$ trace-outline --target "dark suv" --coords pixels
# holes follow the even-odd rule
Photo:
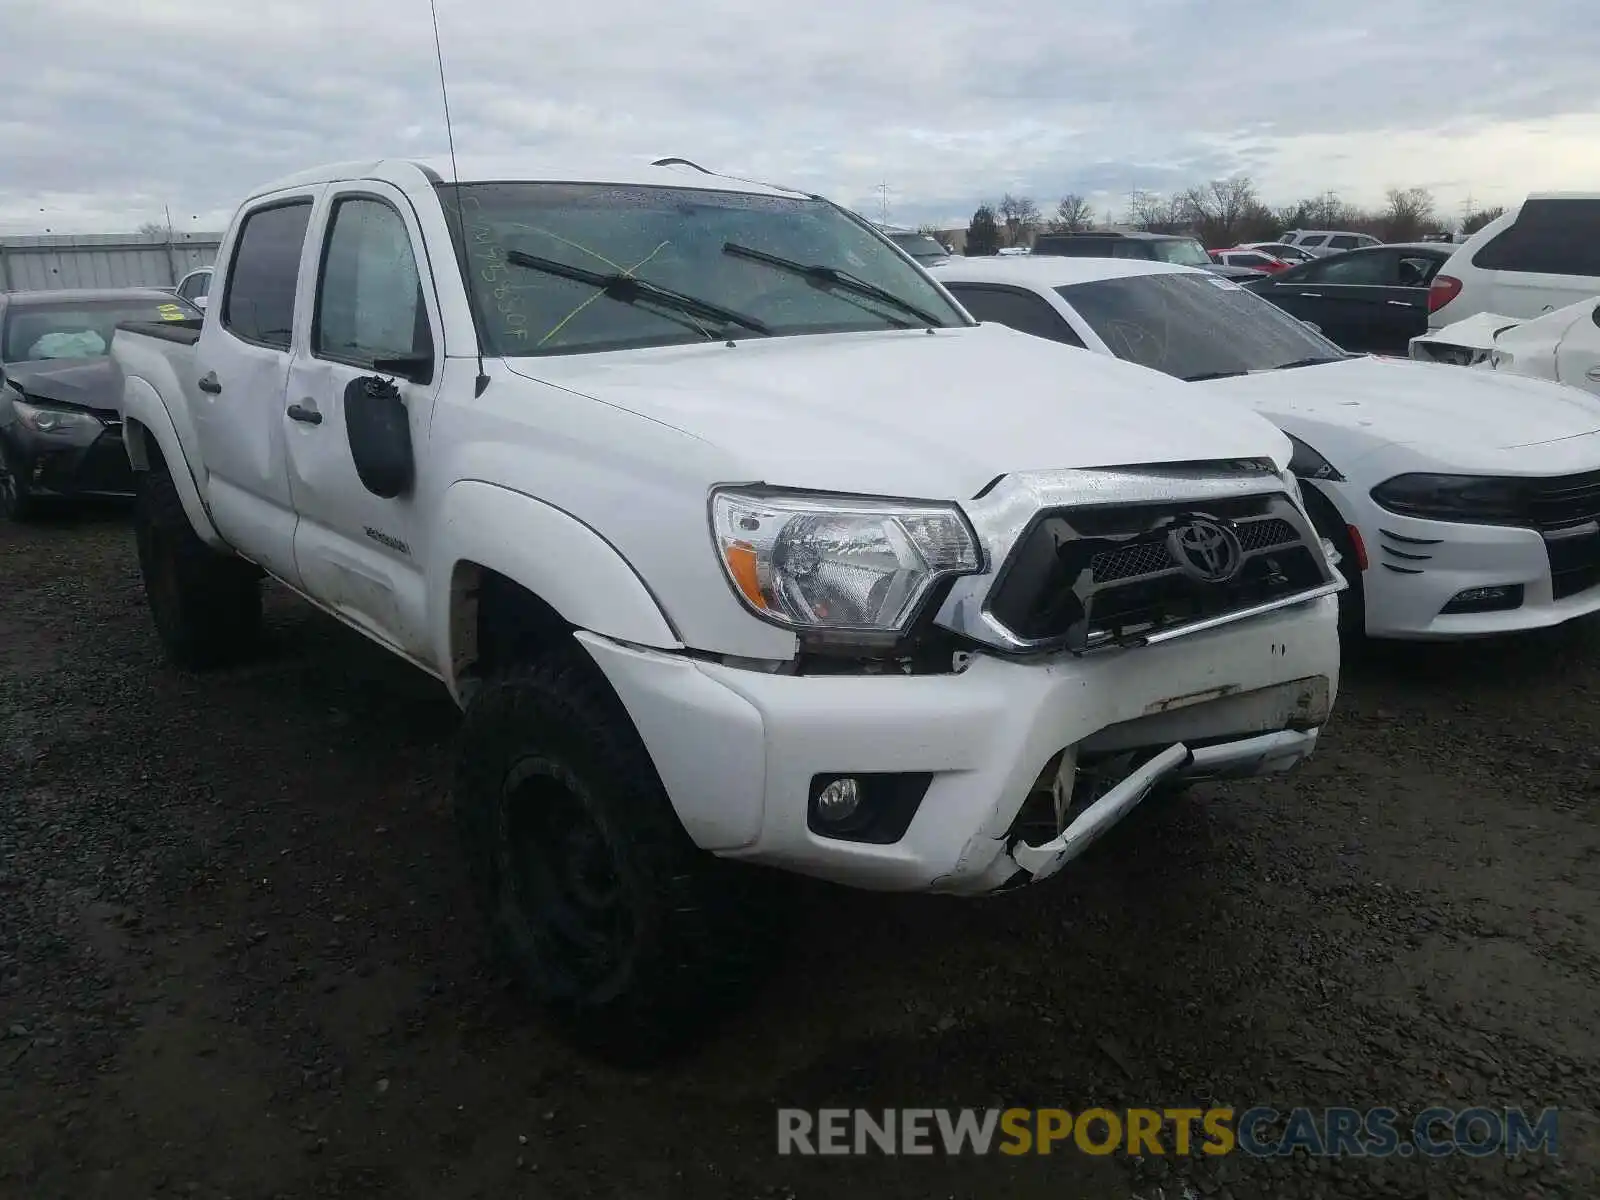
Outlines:
[[[1222,266],[1214,262],[1197,239],[1189,235],[1139,232],[1086,231],[1074,233],[1042,234],[1036,238],[1032,252],[1037,255],[1144,259],[1202,268],[1229,278],[1257,278],[1267,273],[1251,268]]]

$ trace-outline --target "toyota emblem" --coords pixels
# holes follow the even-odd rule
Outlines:
[[[1205,518],[1192,518],[1173,527],[1167,535],[1167,548],[1172,558],[1185,574],[1201,582],[1217,584],[1224,583],[1237,576],[1243,566],[1244,552],[1236,533],[1225,524]]]

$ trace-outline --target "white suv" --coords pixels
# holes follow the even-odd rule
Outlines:
[[[1310,231],[1296,230],[1284,233],[1279,241],[1297,248],[1316,257],[1320,257],[1353,249],[1381,245],[1380,240],[1372,236],[1351,231],[1339,231],[1321,230]]]
[[[1451,255],[1431,284],[1429,327],[1433,331],[1483,312],[1521,319],[1531,319],[1600,293],[1600,193],[1547,193],[1530,195],[1526,201],[1476,232]]]

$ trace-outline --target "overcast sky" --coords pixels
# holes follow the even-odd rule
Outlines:
[[[607,156],[683,155],[717,169],[818,190],[878,218],[886,182],[892,222],[964,222],[976,204],[1008,190],[1032,195],[1046,211],[1068,190],[1121,213],[1130,188],[1164,191],[1243,171],[1273,203],[1331,189],[1356,202],[1378,202],[1387,186],[1429,186],[1452,216],[1469,194],[1479,205],[1511,202],[1536,189],[1600,189],[1600,28],[1592,0],[1342,0],[1338,5],[1302,0],[1005,0],[989,3],[818,0],[785,6],[741,0],[533,2],[438,0],[458,151],[520,155],[539,168]],[[174,229],[219,229],[246,188],[316,162],[386,154],[434,154],[445,146],[427,0],[2,0],[5,100],[0,106],[0,233],[129,230],[170,210]]]

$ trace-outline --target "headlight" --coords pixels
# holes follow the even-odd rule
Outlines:
[[[1520,480],[1448,474],[1415,473],[1397,476],[1377,485],[1371,492],[1373,499],[1383,507],[1398,514],[1437,520],[1486,524],[1525,525],[1530,523],[1525,485]]]
[[[981,555],[965,520],[955,506],[874,499],[718,490],[712,497],[711,514],[715,544],[731,587],[752,612],[779,625],[801,631],[895,634],[903,631],[933,587],[943,579],[980,570]]]
[[[1290,464],[1290,471],[1299,478],[1320,479],[1335,481],[1341,481],[1345,478],[1319,453],[1293,435],[1287,435],[1294,449]]]
[[[14,401],[13,406],[24,426],[40,434],[69,434],[87,429],[100,429],[104,425],[98,418],[89,413],[70,410],[43,407],[20,401]]]

